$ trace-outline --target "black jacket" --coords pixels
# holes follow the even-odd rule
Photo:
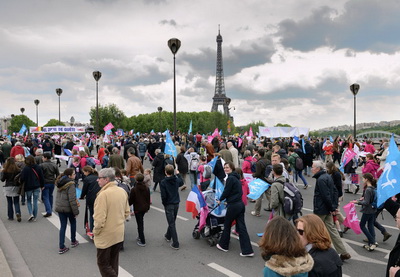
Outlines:
[[[89,174],[84,178],[83,183],[82,191],[80,199],[84,199],[86,196],[86,204],[89,206],[93,206],[96,198],[97,194],[101,189],[97,182],[98,176],[94,174]]]
[[[164,166],[164,155],[163,153],[159,153],[154,159],[153,163],[152,164],[154,168],[154,171],[153,180],[156,184],[157,183],[161,182],[165,177]]]
[[[342,177],[342,176],[339,171],[335,171],[331,176],[333,180],[335,186],[338,192],[338,197],[341,197],[343,194]]]
[[[219,200],[222,201],[226,199],[226,201],[228,205],[234,203],[241,202],[242,200],[242,187],[239,174],[235,172],[233,172],[228,175],[228,177],[226,181],[224,190]]]
[[[49,160],[40,164],[40,166],[42,169],[44,177],[44,184],[55,184],[55,181],[58,176],[59,175],[60,175],[58,166],[50,161],[51,160]]]
[[[188,161],[185,157],[184,154],[186,154],[182,152],[177,155],[176,162],[178,169],[180,173],[184,174],[188,173],[188,169],[189,165]]]
[[[265,176],[265,170],[267,166],[271,165],[271,161],[266,158],[262,157],[256,163],[256,171],[253,175],[253,177],[263,179],[261,180],[267,181],[267,177],[269,176]]]
[[[390,267],[395,266],[399,266],[400,264],[400,233],[399,235],[396,242],[396,243],[394,247],[390,253],[386,271],[386,277],[389,277],[389,271]],[[400,271],[398,271],[395,276],[398,277],[400,277]]]
[[[171,204],[179,204],[180,200],[178,188],[184,185],[184,183],[180,175],[179,174],[177,175],[170,176],[165,177],[165,179],[161,181],[160,186],[162,204],[165,206]]]
[[[215,165],[213,172],[213,174],[222,182],[220,183],[224,183],[224,179],[226,176],[225,172],[224,171],[222,163],[220,158],[218,158]]]
[[[312,257],[314,261],[314,265],[312,269],[308,274],[309,277],[342,277],[342,267],[343,263],[339,257],[336,251],[332,248],[325,250],[321,250],[316,248],[312,248],[309,253]]]
[[[325,170],[321,170],[312,177],[317,179],[314,192],[314,210],[313,212],[318,215],[327,215],[331,212],[335,211],[338,205],[337,201],[338,199],[337,195],[337,191],[334,185],[333,180],[329,174],[327,174]]]
[[[24,189],[26,191],[31,191],[44,186],[44,178],[42,170],[40,166],[35,164],[32,166],[25,166],[22,170],[20,177],[21,181],[25,182]]]

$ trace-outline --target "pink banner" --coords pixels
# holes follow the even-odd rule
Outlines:
[[[238,141],[238,146],[239,148],[242,144],[243,141],[239,136]]]
[[[361,234],[362,232],[360,228],[359,220],[357,214],[356,210],[355,205],[354,203],[349,203],[343,207],[344,211],[345,211],[346,217],[343,223],[343,225],[347,227],[352,229],[356,234]]]
[[[344,167],[347,163],[351,161],[356,154],[353,150],[350,150],[349,148],[344,152],[343,156],[344,155],[343,159],[342,159],[344,163],[344,165],[341,165]]]
[[[111,122],[107,124],[103,129],[105,131],[112,130],[110,129],[114,128],[113,124]]]
[[[212,137],[220,136],[219,135],[219,133],[218,128],[216,128],[212,135]]]
[[[213,136],[208,136],[207,141],[208,139],[208,143],[211,143],[213,138]]]
[[[250,127],[249,134],[250,137],[253,137],[253,134],[252,127]]]

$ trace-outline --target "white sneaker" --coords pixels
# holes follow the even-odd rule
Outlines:
[[[244,254],[240,253],[240,256],[245,257],[253,257],[254,255],[254,253]]]

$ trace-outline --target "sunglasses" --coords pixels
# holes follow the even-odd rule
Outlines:
[[[106,179],[108,177],[98,177],[98,179]]]
[[[304,233],[304,230],[298,229],[297,230],[298,232],[302,237]]]

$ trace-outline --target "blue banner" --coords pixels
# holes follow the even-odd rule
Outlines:
[[[176,157],[177,155],[177,151],[175,146],[173,142],[169,133],[169,131],[167,131],[166,134],[166,142],[165,149],[164,153]]]
[[[189,127],[188,134],[192,133],[192,121],[191,119]]]
[[[250,194],[247,195],[247,197],[252,199],[255,200],[259,198],[262,194],[263,193],[269,188],[270,184],[258,178],[249,183]]]

